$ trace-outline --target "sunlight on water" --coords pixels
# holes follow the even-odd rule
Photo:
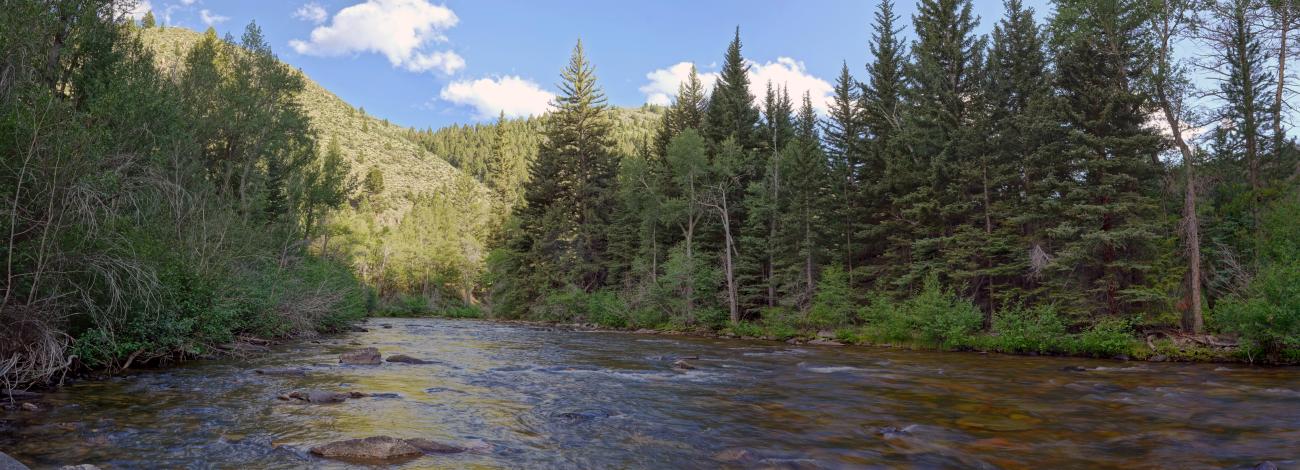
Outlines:
[[[369,332],[285,345],[257,359],[199,362],[102,381],[79,383],[42,398],[43,411],[0,414],[0,450],[41,467],[90,462],[107,468],[237,466],[264,468],[346,468],[347,464],[312,457],[309,448],[330,441],[379,435],[453,442],[482,440],[490,450],[418,458],[399,465],[407,468],[632,467],[681,468],[834,468],[872,466],[1008,468],[1121,467],[1137,468],[1248,467],[1268,459],[1288,467],[1300,457],[1300,370],[1213,365],[1154,364],[856,348],[788,347],[784,344],[607,333],[586,333],[471,321],[382,319],[369,322]],[[338,353],[365,346],[427,360],[429,364],[338,365]],[[311,389],[371,394],[332,405],[278,400],[280,394]],[[262,375],[253,369],[303,367],[306,375]],[[673,370],[673,361],[688,356],[695,370]]]

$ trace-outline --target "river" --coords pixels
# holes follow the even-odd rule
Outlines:
[[[1300,462],[1300,369],[1229,365],[1145,363],[820,346],[606,332],[579,332],[472,320],[371,319],[365,332],[284,344],[254,358],[199,361],[97,381],[82,381],[41,397],[41,411],[0,411],[0,450],[36,467],[88,463],[106,468],[348,468],[348,464],[313,457],[307,449],[329,441],[378,435],[488,444],[479,452],[427,456],[400,464],[404,468],[1168,468],[1250,468],[1266,459],[1288,469]],[[399,353],[433,361],[429,364],[338,365],[340,352],[373,345],[386,356]],[[380,395],[321,405],[279,400],[275,397],[299,389],[367,392]],[[251,372],[265,367],[304,367],[306,376],[269,376]],[[685,357],[696,369],[676,371],[672,362]]]

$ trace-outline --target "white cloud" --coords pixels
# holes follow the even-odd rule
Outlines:
[[[200,17],[203,23],[210,26],[227,21],[229,17],[218,15],[206,9],[202,9],[200,12]]]
[[[116,11],[120,11],[134,20],[140,20],[147,12],[151,11],[152,6],[149,0],[140,0],[128,9],[120,9]]]
[[[192,5],[198,0],[181,0],[180,3],[187,6]]]
[[[439,70],[450,75],[465,66],[463,58],[451,51],[426,51],[429,44],[446,42],[445,31],[455,26],[460,21],[452,10],[444,6],[431,4],[426,0],[368,0],[363,3],[344,8],[335,14],[330,24],[318,27],[313,30],[308,41],[294,40],[289,44],[297,53],[318,56],[336,56],[365,52],[374,52],[384,55],[393,66],[416,72]]]
[[[673,99],[677,95],[680,84],[686,81],[692,66],[692,62],[680,62],[667,68],[655,70],[646,74],[646,78],[651,81],[638,89],[647,96],[646,103],[664,106],[670,105]],[[706,91],[711,89],[717,78],[718,73],[700,73],[696,71]]]
[[[747,61],[750,93],[762,100],[769,82],[775,87],[787,87],[790,95],[797,107],[805,91],[811,95],[813,107],[820,113],[824,114],[829,107],[834,87],[828,82],[808,73],[804,63],[788,57],[779,57],[776,61],[763,63]],[[646,95],[646,102],[651,104],[666,105],[675,97],[679,86],[688,76],[691,62],[682,62],[666,68],[655,70],[645,75],[650,82],[640,87],[640,91]],[[706,90],[711,90],[718,77],[716,72],[698,72]]]
[[[315,2],[310,2],[301,6],[294,12],[293,16],[299,19],[317,24],[323,23],[328,16],[326,10],[319,4]]]
[[[440,91],[440,99],[456,104],[474,107],[476,119],[492,119],[502,112],[508,117],[534,116],[543,114],[548,110],[555,95],[543,89],[533,82],[516,76],[507,76],[494,79],[486,78],[471,81],[463,80],[452,82]]]

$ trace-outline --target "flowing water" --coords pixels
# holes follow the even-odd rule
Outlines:
[[[1133,363],[1076,359],[785,345],[780,343],[595,332],[556,331],[542,327],[463,320],[375,319],[366,324],[371,331],[284,345],[252,360],[196,361],[177,367],[75,384],[41,398],[42,411],[0,411],[0,449],[35,468],[88,462],[106,468],[346,468],[349,464],[314,458],[307,450],[327,441],[378,435],[489,444],[479,452],[427,456],[399,464],[405,468],[1244,468],[1269,459],[1283,469],[1300,467],[1300,369],[1237,366]],[[434,361],[430,364],[337,365],[339,353],[363,345]],[[322,405],[277,400],[276,396],[298,389],[369,392],[381,395]],[[263,367],[304,367],[305,376],[268,376],[251,372]],[[697,368],[678,372],[671,363],[684,356]]]

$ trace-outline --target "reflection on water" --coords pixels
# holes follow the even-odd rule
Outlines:
[[[171,467],[344,468],[346,464],[316,459],[306,449],[333,440],[379,435],[458,442],[476,438],[491,444],[491,452],[429,456],[402,464],[406,468],[572,468],[793,468],[916,467],[1013,468],[1110,467],[1151,468],[1250,467],[1266,459],[1288,468],[1300,461],[1300,369],[1209,365],[1154,364],[854,348],[791,347],[785,344],[592,332],[566,332],[526,326],[455,320],[372,320],[369,332],[283,346],[257,360],[201,362],[104,381],[79,383],[43,398],[44,411],[0,413],[0,449],[37,467],[88,462],[107,468]],[[434,362],[420,365],[339,366],[338,354],[361,344]],[[277,396],[300,388],[392,394],[321,405],[276,400]],[[254,374],[253,368],[304,367],[304,376]],[[688,356],[695,370],[673,370],[673,361]]]

